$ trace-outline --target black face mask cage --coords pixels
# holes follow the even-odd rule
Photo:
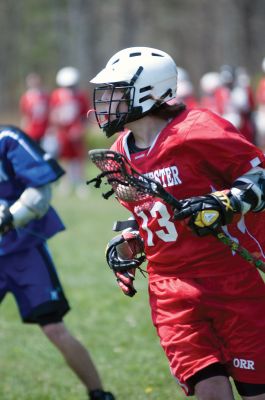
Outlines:
[[[132,112],[133,108],[135,93],[135,87],[127,84],[121,85],[109,84],[99,86],[94,89],[94,93],[93,100],[96,118],[98,123],[99,127],[103,129],[108,137],[119,130],[122,130],[124,125],[127,121],[129,116]],[[114,99],[115,91],[119,91],[123,91],[122,97],[118,99]],[[110,95],[108,100],[102,100],[103,95],[105,91],[110,91]],[[126,105],[127,111],[120,111],[121,105],[125,103]],[[117,103],[117,107],[113,107],[111,106],[115,103]],[[115,119],[111,120],[111,116],[115,116]],[[116,111],[112,111],[113,108]]]

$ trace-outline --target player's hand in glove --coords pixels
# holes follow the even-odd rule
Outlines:
[[[125,295],[130,296],[128,297],[133,297],[137,292],[133,284],[133,282],[135,278],[135,269],[131,269],[126,272],[117,272],[115,273],[117,280],[117,282],[119,286]]]
[[[110,241],[107,246],[106,253],[106,259],[109,266],[113,271],[117,279],[118,284],[124,293],[125,294],[131,297],[136,293],[136,291],[133,285],[133,282],[135,278],[135,269],[141,265],[145,260],[145,256],[142,254],[139,256],[136,255],[143,252],[143,243],[141,238],[138,232],[134,231],[124,231],[121,235],[117,236]]]
[[[239,212],[238,205],[234,200],[229,191],[218,191],[204,196],[192,197],[181,201],[183,207],[179,210],[174,210],[174,220],[181,220],[189,218],[188,225],[198,236],[203,236],[212,234],[222,226],[231,223],[233,218],[234,213]]]
[[[9,230],[13,228],[13,217],[9,210],[9,209],[6,205],[2,204],[0,204],[0,234],[4,234],[8,232]]]
[[[114,272],[126,272],[131,269],[139,267],[145,260],[145,256],[142,254],[139,256],[136,255],[144,251],[142,239],[137,231],[126,231],[121,234],[111,239],[107,246],[106,251],[106,259],[109,266]]]

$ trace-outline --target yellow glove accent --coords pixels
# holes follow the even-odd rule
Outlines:
[[[199,212],[195,220],[195,223],[198,227],[202,227],[201,228],[210,226],[218,219],[220,214],[219,213],[217,210],[204,210],[200,212]]]
[[[228,197],[224,192],[220,191],[215,191],[217,192],[210,193],[213,195],[217,197],[218,197],[225,207],[226,211],[230,210],[229,209],[234,212],[236,210],[234,210]]]

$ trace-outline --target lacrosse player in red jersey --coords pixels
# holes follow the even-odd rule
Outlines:
[[[83,186],[85,172],[87,144],[86,143],[87,113],[89,106],[88,95],[79,87],[80,83],[80,75],[79,70],[70,66],[59,69],[56,75],[56,82],[58,87],[53,90],[50,97],[50,124],[49,126],[50,132],[54,132],[55,137],[58,139],[58,157],[66,170],[66,179],[62,180],[61,190],[64,195],[73,189],[78,197],[82,197],[85,193]]]
[[[265,56],[262,61],[262,66],[261,64],[263,74],[259,82],[258,83],[255,95],[256,97],[257,109],[255,115],[255,121],[257,132],[257,144],[264,152],[265,146]]]
[[[234,399],[229,377],[233,379],[242,399],[265,399],[265,351],[264,330],[265,288],[262,278],[256,268],[211,235],[213,231],[223,229],[225,233],[264,260],[263,250],[265,243],[264,227],[265,159],[261,151],[243,137],[232,124],[207,110],[197,109],[188,110],[181,104],[171,104],[177,89],[177,68],[172,58],[163,51],[145,47],[135,47],[121,50],[109,60],[106,66],[91,82],[97,85],[94,90],[94,107],[98,123],[108,137],[120,133],[111,149],[124,155],[134,168],[144,175],[157,181],[172,195],[181,200],[181,210],[174,210],[161,199],[151,197],[137,200],[122,196],[122,191],[115,190],[121,204],[128,209],[135,219],[132,232],[128,229],[109,243],[106,254],[108,263],[116,275],[121,288],[126,295],[134,296],[134,271],[142,261],[136,258],[122,259],[118,250],[120,245],[126,241],[134,240],[143,241],[146,255],[152,320],[170,364],[171,372],[187,394],[202,400],[230,400]],[[119,272],[121,265],[124,272]]]
[[[42,81],[41,76],[33,72],[28,74],[26,78],[26,84],[27,88],[26,92],[22,95],[19,102],[19,106],[22,119],[21,120],[21,126],[30,137],[38,143],[40,144],[42,139],[44,136],[48,125],[49,113],[49,94],[45,90],[42,85]]]

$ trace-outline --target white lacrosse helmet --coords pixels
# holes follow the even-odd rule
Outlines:
[[[96,75],[90,82],[101,86],[96,87],[94,91],[94,105],[96,117],[99,125],[104,131],[108,137],[112,136],[115,132],[122,130],[125,124],[139,119],[162,104],[175,97],[177,82],[177,70],[176,65],[172,58],[166,53],[160,50],[146,47],[132,47],[120,51],[110,58],[105,68]],[[123,98],[118,101],[125,101],[128,107],[128,112],[120,112],[118,104],[115,114],[115,120],[110,121],[111,110],[111,102],[113,102],[113,96],[115,89],[124,90]],[[107,89],[113,91],[109,104],[108,111],[99,111],[103,91]]]
[[[73,67],[68,66],[70,67],[65,67],[59,70],[56,75],[56,82],[58,86],[63,87],[70,87],[75,86],[79,83],[80,77],[79,71],[75,68]]]
[[[214,93],[215,91],[221,84],[220,74],[216,72],[207,72],[201,77],[200,82],[200,87],[203,92],[204,93],[210,95]]]

